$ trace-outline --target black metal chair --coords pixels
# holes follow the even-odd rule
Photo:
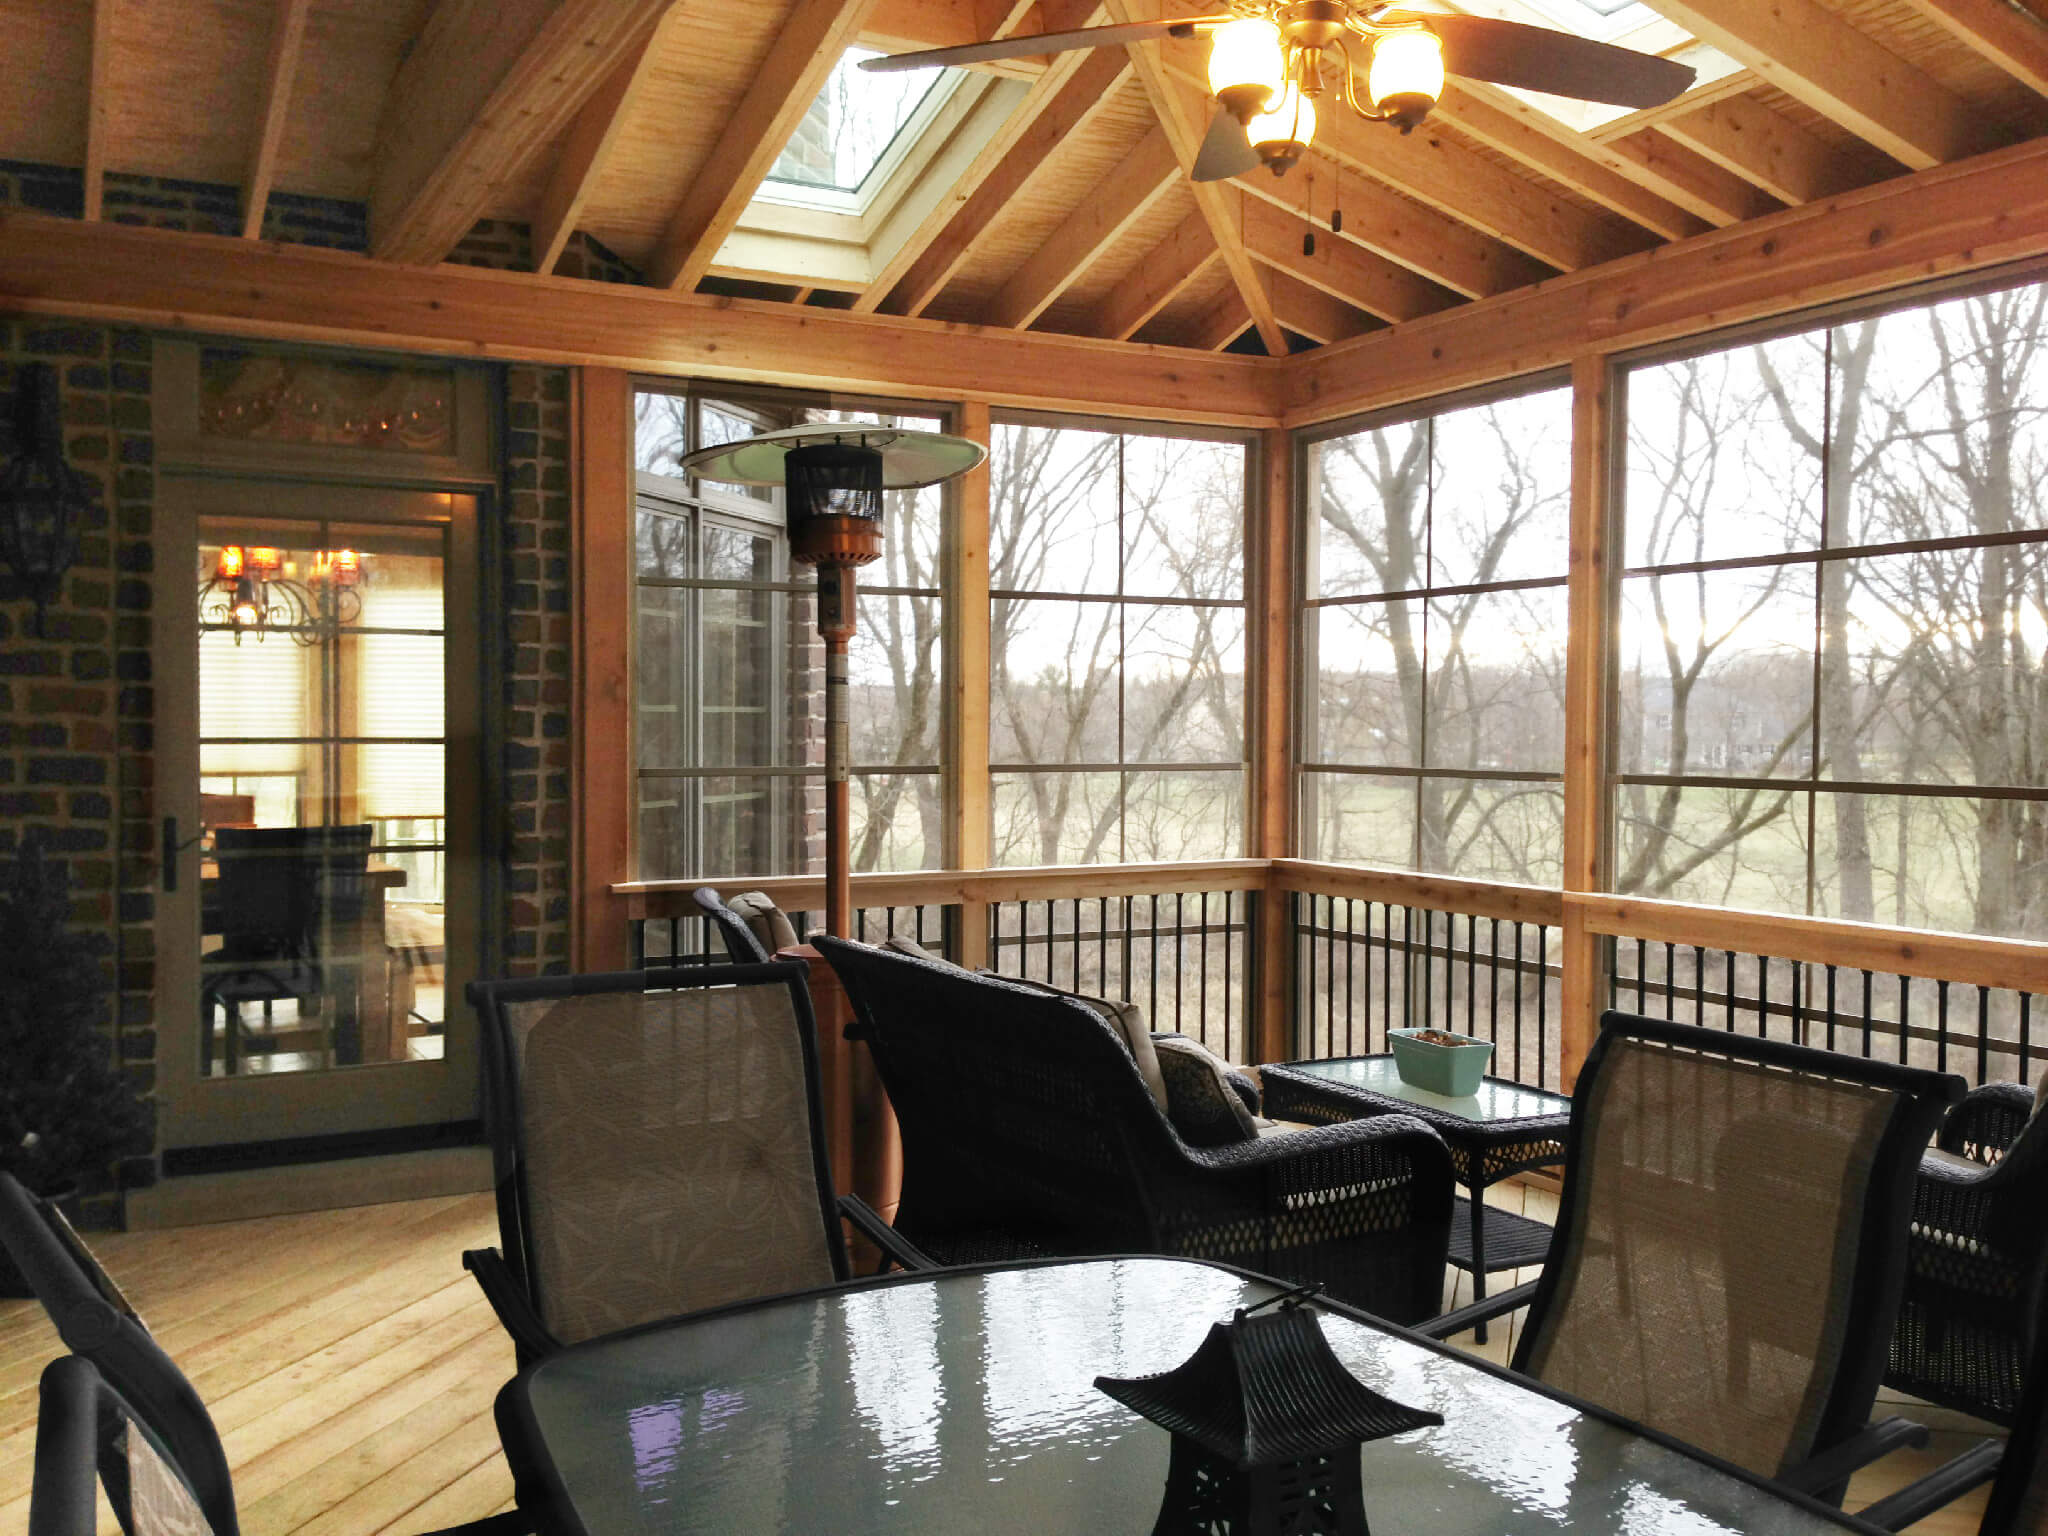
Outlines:
[[[472,983],[465,994],[481,1018],[486,1120],[494,1155],[502,1248],[464,1254],[525,1361],[601,1333],[726,1302],[844,1280],[850,1276],[841,1216],[905,1268],[932,1264],[855,1196],[836,1199],[823,1141],[813,1018],[801,964],[784,962]]]
[[[43,1376],[29,1527],[31,1536],[86,1536],[95,1529],[95,1476],[102,1482],[128,1536],[238,1536],[239,1526],[230,1472],[215,1425],[193,1386],[157,1344],[127,1299],[53,1205],[32,1195],[10,1176],[0,1173],[0,1239],[72,1354],[53,1362]],[[533,1527],[515,1511],[465,1525],[438,1536],[525,1536]]]
[[[339,1058],[351,1060],[351,1031],[359,1012],[364,967],[385,957],[342,953],[337,941],[360,929],[370,895],[367,872],[372,826],[362,824],[330,827],[218,828],[214,834],[218,879],[211,906],[223,939],[220,947],[204,957],[202,968],[202,1073],[211,1071],[215,1009],[225,1014],[224,1055],[227,1072],[235,1073],[246,1050],[269,1045],[268,1034],[253,1037],[243,1024],[243,1005],[260,1004],[267,1026],[277,1003],[290,1000],[303,1016],[334,992],[339,1016],[332,1029]]]
[[[1963,1096],[1960,1078],[1768,1040],[1609,1012],[1574,1091],[1569,1162],[1550,1261],[1541,1279],[1434,1321],[1424,1331],[1443,1338],[1526,1304],[1531,1308],[1513,1359],[1514,1369],[1807,1492],[1838,1499],[1853,1469],[1926,1433],[1901,1418],[1868,1427],[1903,1273],[1908,1209],[1917,1159],[1943,1109]]]
[[[1452,1198],[1449,1154],[1436,1133],[1408,1117],[1389,1116],[1215,1147],[1190,1147],[1172,1128],[1109,1024],[1083,1002],[914,956],[815,935],[851,998],[857,1021],[847,1033],[868,1043],[902,1131],[903,1191],[896,1222],[902,1235],[944,1263],[1144,1251],[1221,1260],[1324,1289],[1334,1297],[1403,1323],[1429,1317],[1440,1308]]]
[[[764,964],[774,959],[771,951],[759,939],[744,919],[727,904],[716,889],[703,886],[692,893],[692,898],[717,929],[731,961],[737,964]]]

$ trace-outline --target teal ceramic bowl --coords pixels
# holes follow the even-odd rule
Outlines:
[[[1413,1087],[1448,1097],[1467,1097],[1477,1093],[1494,1049],[1493,1042],[1457,1034],[1457,1043],[1446,1045],[1421,1038],[1423,1031],[1412,1029],[1390,1030],[1388,1036],[1400,1080]]]

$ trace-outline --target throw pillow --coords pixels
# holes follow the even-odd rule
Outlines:
[[[886,950],[912,957],[972,976],[972,971],[926,949],[914,939],[906,936],[891,936],[879,946]]]
[[[1229,1080],[1231,1069],[1198,1041],[1182,1035],[1162,1034],[1153,1040],[1168,1093],[1167,1116],[1183,1140],[1192,1146],[1209,1147],[1234,1144],[1250,1140],[1259,1134],[1259,1122],[1247,1108]]]
[[[1163,1114],[1168,1110],[1168,1096],[1153,1038],[1146,1026],[1142,1010],[1130,1002],[1086,995],[1033,979],[985,971],[981,974],[994,976],[1047,994],[1072,998],[1087,1005],[1102,1017],[1129,1052],[1156,1104]]]
[[[727,906],[743,919],[759,941],[772,955],[783,949],[797,946],[800,941],[789,919],[765,893],[756,891],[739,894],[728,901]]]

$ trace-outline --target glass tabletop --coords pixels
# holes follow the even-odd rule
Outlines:
[[[1094,1388],[1094,1377],[1167,1371],[1192,1353],[1212,1323],[1278,1287],[1203,1264],[1141,1257],[953,1274],[803,1298],[574,1347],[535,1366],[513,1387],[512,1433],[535,1442],[559,1478],[558,1513],[590,1536],[732,1531],[1141,1533],[1151,1529],[1165,1488],[1169,1436]],[[1336,1355],[1364,1382],[1399,1401],[1442,1413],[1446,1424],[1363,1447],[1366,1512],[1375,1532],[1487,1536],[1544,1531],[1779,1536],[1857,1529],[1447,1354],[1329,1313],[1324,1328]]]
[[[1569,1113],[1571,1102],[1567,1096],[1486,1077],[1477,1093],[1463,1097],[1443,1096],[1406,1083],[1399,1077],[1394,1058],[1388,1054],[1327,1060],[1285,1063],[1289,1071],[1480,1123],[1489,1123]]]

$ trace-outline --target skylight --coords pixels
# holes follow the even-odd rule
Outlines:
[[[855,68],[860,60],[877,56],[873,51],[853,49],[843,55],[768,175],[772,182],[858,195],[926,102],[935,102],[951,84],[956,71],[888,73],[867,73]]]

